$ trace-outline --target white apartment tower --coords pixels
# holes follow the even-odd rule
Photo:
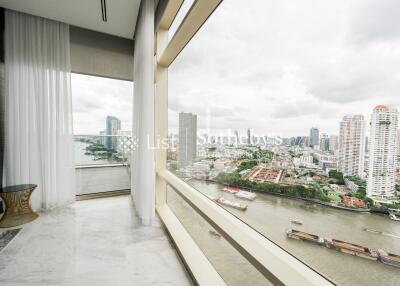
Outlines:
[[[362,177],[364,170],[365,142],[365,121],[363,115],[345,115],[340,123],[339,145],[338,160],[338,167],[339,171],[348,176],[357,176]]]
[[[370,197],[380,197],[385,198],[395,196],[395,177],[396,155],[397,140],[398,120],[399,115],[397,108],[383,105],[379,105],[374,108],[371,118],[371,122],[369,151],[369,167],[367,187],[367,195]]]
[[[179,115],[179,135],[178,158],[178,168],[183,168],[188,165],[192,164],[197,154],[197,115],[191,113],[187,113],[181,112]]]

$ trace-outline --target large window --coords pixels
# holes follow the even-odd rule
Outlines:
[[[129,161],[132,141],[131,142],[133,86],[132,82],[85,75],[77,74],[72,74],[73,119],[74,129],[74,151],[77,179],[77,194],[90,193],[126,189],[130,187]]]
[[[168,95],[169,145],[167,167],[197,190],[291,254],[326,277],[341,285],[394,285],[398,283],[400,258],[400,180],[399,163],[400,141],[398,129],[398,109],[400,105],[398,71],[400,61],[397,12],[399,7],[396,1],[275,1],[249,1],[231,0],[223,2],[169,68]],[[233,267],[232,272],[241,271]]]

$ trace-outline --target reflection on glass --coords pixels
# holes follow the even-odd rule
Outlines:
[[[380,19],[379,23],[399,22],[393,13],[397,7],[394,1],[339,1],[319,3],[309,0],[298,1],[251,1],[225,0],[169,68],[169,133],[168,168],[185,181],[309,266],[340,285],[394,285],[398,282],[400,261],[400,149],[398,79],[396,66],[400,65],[399,43],[397,38],[381,35],[395,33],[391,26],[371,25],[368,19]]]

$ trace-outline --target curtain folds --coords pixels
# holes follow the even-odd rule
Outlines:
[[[37,191],[33,192],[31,202],[34,209],[48,209],[65,205],[73,201],[75,193],[75,172],[73,162],[72,122],[71,88],[70,83],[70,54],[69,25],[17,12],[6,10],[5,17],[5,160],[5,185],[30,183],[38,185]]]
[[[136,31],[134,57],[134,90],[133,113],[133,135],[138,144],[132,155],[131,170],[132,174],[131,179],[131,190],[137,213],[144,225],[151,225],[153,221],[155,212],[155,169],[154,144],[154,9],[154,0],[142,1]]]

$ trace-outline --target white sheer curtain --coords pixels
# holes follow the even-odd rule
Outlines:
[[[132,155],[131,169],[132,173],[132,184],[131,190],[137,213],[143,224],[148,225],[152,224],[155,211],[155,160],[153,147],[154,145],[154,8],[154,0],[146,0],[142,2],[136,33],[134,57],[134,90],[133,113],[133,136],[136,137],[138,144]]]
[[[70,75],[70,66],[69,25],[9,10],[5,11],[5,163],[5,185],[30,183],[39,185],[37,190],[33,192],[31,202],[34,209],[47,209],[61,206],[73,201],[75,192],[75,175],[73,163],[72,121]]]

